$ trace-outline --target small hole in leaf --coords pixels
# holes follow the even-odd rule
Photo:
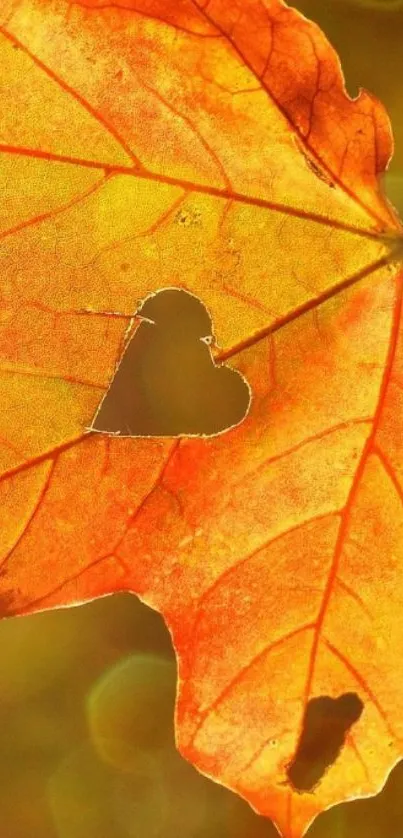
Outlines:
[[[214,362],[212,351],[215,341],[211,317],[204,305],[195,295],[178,288],[164,288],[150,295],[142,302],[136,313],[138,326],[126,347],[109,388],[102,401],[94,418],[91,430],[123,436],[214,436],[239,424],[248,413],[251,397],[250,387],[242,375],[230,366]]]
[[[289,780],[296,791],[309,792],[313,790],[328,769],[336,760],[345,742],[346,735],[352,726],[361,716],[364,706],[360,698],[354,693],[346,693],[335,699],[325,696],[311,699],[308,703],[305,713],[302,732],[295,757],[288,767],[287,774]]]

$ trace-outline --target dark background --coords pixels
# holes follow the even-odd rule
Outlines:
[[[203,778],[175,753],[173,738],[173,706],[175,682],[175,664],[169,636],[160,617],[130,595],[117,595],[77,608],[0,622],[0,660],[1,680],[0,703],[0,838],[171,838],[275,838],[273,825],[253,814],[249,806],[224,789]],[[389,0],[327,0],[303,0],[293,5],[318,22],[340,54],[350,94],[355,95],[360,85],[377,94],[388,108],[394,128],[396,153],[386,179],[386,189],[395,206],[403,212],[403,4]],[[341,805],[320,816],[307,834],[312,838],[403,838],[403,762],[392,771],[384,790],[377,797]]]

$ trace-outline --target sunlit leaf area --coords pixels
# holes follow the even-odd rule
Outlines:
[[[145,835],[161,838],[272,838],[278,834],[269,821],[253,813],[249,805],[228,791],[202,776],[178,755],[174,742],[173,717],[176,671],[169,635],[158,615],[128,594],[118,594],[84,606],[8,620],[1,624],[2,640],[0,662],[2,673],[0,799],[3,834],[9,838],[131,838]],[[399,838],[403,816],[403,764],[398,764],[378,797],[337,806],[317,819],[307,834],[313,838]]]
[[[246,802],[200,774],[175,749],[174,714],[176,667],[170,636],[161,617],[130,594],[116,594],[82,606],[4,620],[0,624],[0,838],[228,838],[274,838],[278,833],[270,821],[255,814]],[[392,120],[396,152],[384,182],[390,201],[403,214],[403,2],[397,0],[303,0],[292,5],[319,24],[340,55],[349,95],[355,95],[361,86],[376,94],[386,106]],[[396,765],[379,796],[336,806],[321,814],[308,831],[309,838],[401,838],[403,834],[403,763]]]

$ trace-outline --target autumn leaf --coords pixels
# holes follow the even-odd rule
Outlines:
[[[200,770],[245,797],[257,811],[273,819],[284,838],[300,838],[317,813],[338,801],[376,793],[403,752],[400,664],[403,544],[401,429],[403,372],[401,324],[401,225],[382,191],[381,178],[393,150],[389,121],[381,104],[364,91],[353,101],[346,94],[338,59],[318,27],[278,0],[93,2],[57,0],[2,0],[1,11],[1,265],[0,369],[3,403],[0,431],[1,485],[1,600],[4,617],[81,602],[119,590],[130,590],[163,614],[174,640],[180,670],[176,718],[178,747]],[[112,377],[140,298],[161,287],[182,287],[197,295],[212,314],[222,354],[250,383],[254,400],[245,422],[223,435],[209,439],[120,439],[86,431]],[[286,770],[296,753],[309,700],[325,696],[336,699],[353,692],[363,707],[335,761],[313,792],[298,793],[291,785]]]

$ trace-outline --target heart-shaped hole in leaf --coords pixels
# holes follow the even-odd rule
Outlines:
[[[249,385],[240,373],[222,364],[215,365],[209,345],[215,342],[211,318],[203,303],[195,295],[178,288],[164,288],[150,295],[143,301],[136,313],[140,323],[125,349],[110,386],[95,416],[92,430],[124,436],[211,436],[221,433],[238,424],[245,418],[250,406],[251,394]]]

